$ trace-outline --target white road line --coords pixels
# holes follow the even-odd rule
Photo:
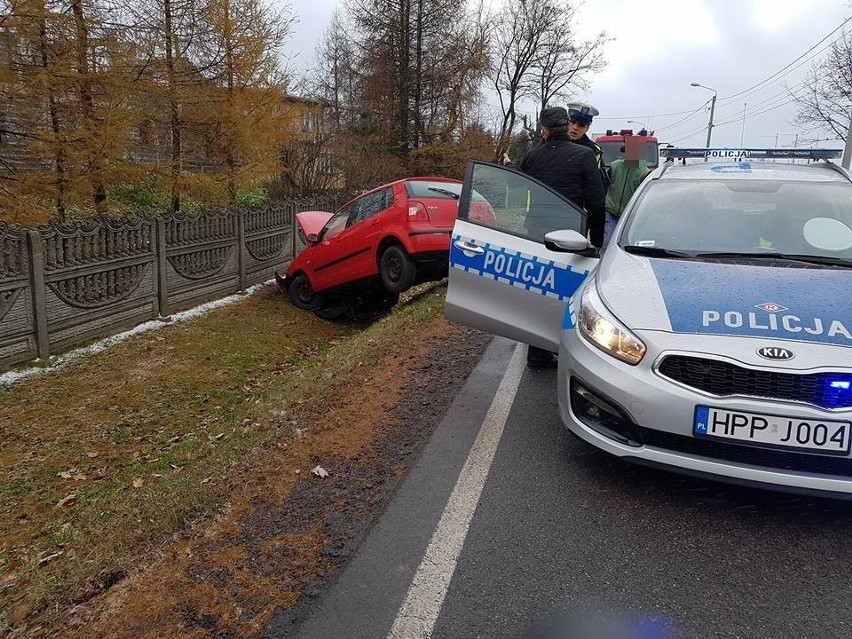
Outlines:
[[[454,488],[389,634],[387,639],[429,639],[440,611],[495,454],[525,366],[526,345],[518,344]]]

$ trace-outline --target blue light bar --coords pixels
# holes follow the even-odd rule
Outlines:
[[[843,149],[763,149],[741,148],[660,148],[660,153],[662,157],[674,159],[697,158],[717,160],[728,159],[809,159],[816,160],[821,159],[825,160],[842,157]]]

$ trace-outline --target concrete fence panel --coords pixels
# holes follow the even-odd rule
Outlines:
[[[0,223],[0,370],[97,338],[116,333],[159,316],[163,316],[232,294],[272,278],[274,270],[284,271],[302,246],[297,240],[294,213],[307,208],[302,201],[247,211],[225,210],[170,214],[154,217],[111,219],[99,218],[66,224],[49,224],[30,231]]]
[[[54,351],[92,338],[104,336],[154,318],[158,315],[154,221],[148,218],[115,220],[98,219],[39,227],[37,236],[33,235],[33,253],[41,252],[43,269],[43,301],[37,305],[36,312],[40,318],[45,318],[50,350]]]
[[[7,361],[24,361],[38,356],[38,349],[30,274],[31,270],[27,236],[24,230],[10,227],[0,222],[0,363]]]
[[[239,275],[240,271],[239,261],[240,253],[238,230],[238,214],[233,210],[169,214],[162,216],[165,241],[165,277],[160,279],[165,282],[168,308],[160,310],[163,315],[186,309],[208,301],[226,296],[240,289]]]
[[[244,220],[244,240],[245,244],[244,259],[246,281],[244,288],[271,279],[275,270],[282,273],[293,259],[293,241],[294,207],[290,205],[282,205],[263,210],[251,211],[240,217]]]

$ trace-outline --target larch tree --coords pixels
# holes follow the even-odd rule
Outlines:
[[[66,217],[71,176],[68,158],[69,145],[65,134],[66,120],[70,118],[67,96],[71,88],[67,81],[72,72],[73,61],[69,56],[68,37],[63,32],[68,26],[57,3],[47,4],[42,0],[20,0],[9,4],[0,27],[3,46],[2,76],[0,80],[0,98],[3,104],[2,113],[3,170],[0,174],[5,207],[18,208],[23,205],[27,195],[36,198],[46,198],[54,201],[57,217],[62,221]]]
[[[135,89],[127,73],[130,68],[128,57],[132,55],[132,48],[125,37],[123,26],[113,20],[117,7],[100,0],[67,0],[73,26],[72,49],[75,62],[72,78],[77,116],[71,138],[76,167],[87,184],[96,214],[105,213],[108,187],[126,180],[125,152],[130,130],[134,124],[134,113],[131,107],[131,96]]]
[[[183,164],[184,160],[185,131],[189,126],[198,96],[195,88],[203,83],[203,75],[189,61],[200,13],[198,0],[142,0],[128,8],[128,18],[133,27],[138,53],[136,63],[139,92],[136,101],[140,105],[139,142],[141,157],[160,162],[158,145],[162,132],[167,132],[168,173],[170,210],[177,213],[181,208]]]
[[[285,82],[279,67],[279,51],[294,22],[293,16],[284,9],[275,10],[258,0],[208,0],[203,11],[203,35],[198,38],[195,63],[204,73],[208,81],[205,117],[211,123],[207,142],[210,153],[223,166],[229,203],[235,204],[238,184],[273,174],[277,167],[279,151],[285,140],[285,132],[281,125]]]
[[[105,18],[109,9],[101,5],[83,5],[81,0],[19,0],[10,5],[9,12],[1,26],[8,63],[6,80],[2,86],[9,143],[3,157],[16,158],[10,174],[17,183],[17,192],[38,199],[49,198],[54,202],[57,216],[63,220],[72,205],[84,211],[91,206],[97,213],[104,212],[107,184],[120,179],[121,167],[129,122],[126,104],[128,88],[121,75],[124,50],[118,30]]]

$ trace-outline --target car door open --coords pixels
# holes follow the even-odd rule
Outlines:
[[[566,315],[566,308],[572,295],[597,263],[597,258],[582,255],[587,246],[581,241],[586,232],[586,214],[550,188],[513,168],[471,160],[467,168],[450,250],[449,282],[445,308],[446,319],[553,351],[557,351],[562,323],[573,326],[571,314]],[[569,240],[558,243],[572,248],[570,252],[550,244],[555,250],[545,247],[544,236],[558,230],[558,235]],[[486,217],[481,214],[484,208],[491,209]]]

